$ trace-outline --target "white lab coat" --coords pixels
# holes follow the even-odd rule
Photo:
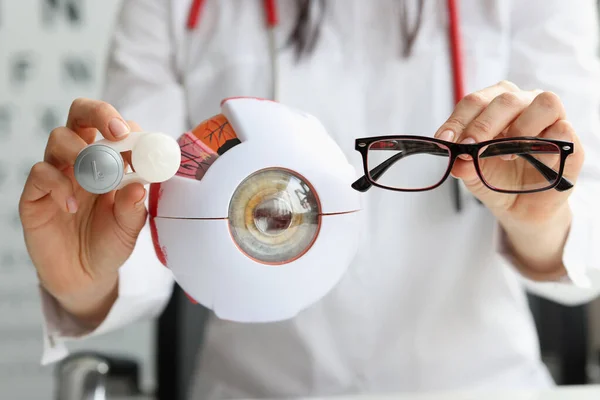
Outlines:
[[[521,277],[504,253],[497,225],[491,214],[467,195],[463,211],[455,212],[449,183],[430,192],[406,194],[374,189],[364,196],[362,243],[357,256],[340,283],[325,298],[290,321],[258,325],[233,323],[210,318],[194,388],[194,399],[323,395],[368,392],[437,390],[470,388],[542,387],[553,384],[540,359],[535,330],[523,287],[567,305],[591,301],[600,291],[600,119],[600,84],[596,54],[598,31],[595,0],[460,0],[468,93],[507,78],[524,88],[551,90],[560,95],[585,148],[587,162],[570,199],[574,217],[563,259],[571,277],[559,283],[533,283]],[[280,101],[318,116],[359,172],[362,159],[353,149],[355,137],[386,134],[433,134],[453,110],[451,74],[446,29],[445,1],[425,1],[424,20],[410,59],[402,59],[397,1],[330,0],[317,48],[310,58],[296,64],[291,48],[280,50]],[[179,134],[219,111],[219,100],[231,96],[270,96],[269,54],[261,0],[208,1],[198,29],[190,32],[185,27],[191,0],[125,0],[119,19],[108,65],[106,100],[115,105],[126,118],[138,121],[144,129]],[[130,258],[120,271],[119,298],[103,324],[95,332],[82,332],[62,314],[53,301],[44,292],[45,338],[44,364],[65,356],[64,342],[74,336],[82,338],[118,329],[138,319],[156,316],[169,298],[173,283],[169,271],[157,261],[147,228]],[[283,44],[296,18],[293,1],[280,1],[279,44]]]

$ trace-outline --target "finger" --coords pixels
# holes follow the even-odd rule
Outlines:
[[[532,102],[535,96],[533,92],[523,91],[518,92],[505,92],[495,97],[481,113],[467,125],[462,134],[457,140],[460,143],[477,143],[492,139],[501,134]]]
[[[132,164],[131,157],[131,151],[127,151],[127,152],[122,153],[123,158],[126,165],[130,166],[135,173],[135,169]],[[127,123],[133,132],[141,132],[142,130],[141,128],[136,122],[128,120]]]
[[[442,126],[438,130],[434,136],[443,140],[452,141],[456,140],[462,133],[466,126],[482,112],[494,98],[503,93],[508,92],[514,92],[519,91],[518,87],[512,83],[507,81],[502,81],[496,84],[465,96],[456,106],[452,114]]]
[[[451,175],[455,178],[462,179],[467,185],[476,183],[479,179],[478,175],[475,168],[473,161],[471,159],[467,160],[458,158],[455,162],[451,171]]]
[[[114,200],[113,210],[115,221],[122,235],[126,240],[130,240],[134,243],[145,223],[147,214],[145,205],[146,189],[140,183],[133,183],[116,192]]]
[[[142,130],[142,129],[139,124],[134,121],[130,120],[125,121],[133,132],[141,132]]]
[[[78,154],[87,144],[81,137],[71,130],[65,127],[61,127],[53,130],[51,133],[45,150],[44,161],[61,170],[74,164]]]
[[[539,91],[528,108],[515,120],[508,130],[507,137],[532,136],[537,136],[560,119],[566,118],[566,111],[561,101],[557,95],[551,92],[543,92]]]
[[[104,138],[115,141],[123,138],[130,132],[130,128],[115,108],[111,105],[102,101],[83,98],[78,98],[72,104],[69,113],[66,126],[80,135],[88,143],[92,143],[96,138],[95,130],[98,130]]]
[[[541,138],[559,140],[565,141],[573,143],[573,153],[566,158],[563,176],[574,183],[580,172],[585,158],[584,150],[572,125],[566,120],[559,120],[543,132],[540,136]],[[556,164],[558,163],[558,158],[555,163]],[[546,161],[545,165],[549,165]],[[556,169],[559,165],[555,165]]]
[[[74,213],[77,211],[77,203],[73,194],[73,186],[70,180],[55,167],[46,162],[39,162],[33,166],[26,182],[21,198],[21,204],[31,203],[39,200],[49,195],[60,209],[67,212]]]

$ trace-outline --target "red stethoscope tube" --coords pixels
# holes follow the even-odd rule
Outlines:
[[[279,21],[278,20],[278,12],[276,2],[276,0],[264,0],[264,6],[266,17],[267,26],[270,28],[275,28],[277,25]]]
[[[464,68],[462,53],[462,39],[460,29],[459,11],[456,0],[447,0],[447,9],[449,17],[449,37],[453,80],[454,102],[457,103],[464,97]],[[276,0],[263,0],[263,4],[267,27],[271,29],[275,28],[279,21]],[[195,29],[199,23],[206,0],[193,0],[190,10],[187,23],[188,29]]]
[[[455,105],[465,96],[464,80],[464,67],[462,43],[463,42],[460,30],[459,10],[455,0],[447,0],[447,8],[449,19],[448,34],[449,38],[452,74],[454,101]],[[462,198],[460,185],[458,179],[453,179],[452,188],[455,211],[460,212],[462,208]]]
[[[454,101],[456,105],[464,96],[464,68],[462,42],[462,38],[460,28],[459,11],[457,7],[456,0],[447,0],[447,6],[449,17],[449,38],[453,79]]]
[[[190,8],[188,18],[187,25],[188,29],[192,30],[196,28],[198,24],[205,4],[205,0],[193,0],[192,4]]]
[[[199,22],[202,15],[203,9],[204,11],[205,0],[193,0],[189,13],[188,18],[187,25],[188,29],[192,30],[196,28]],[[265,12],[266,22],[268,28],[273,28],[277,26],[278,22],[278,12],[276,2],[276,0],[263,0],[264,12]]]

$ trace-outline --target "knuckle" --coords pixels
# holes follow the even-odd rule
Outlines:
[[[567,133],[571,134],[575,132],[573,125],[569,121],[565,120],[560,120],[556,122],[556,126],[559,132],[563,133]]]
[[[68,136],[64,127],[60,127],[52,130],[50,133],[44,154],[44,161],[49,161],[60,155],[64,152],[64,144],[67,139],[68,141]]]
[[[441,130],[442,131],[449,129],[455,131],[453,132],[458,132],[462,131],[466,128],[466,124],[459,118],[455,116],[452,116],[448,118],[448,119]]]
[[[519,121],[517,121],[510,127],[508,136],[514,137],[518,137],[527,136],[532,132],[527,132]]]
[[[559,97],[555,93],[546,91],[547,92],[543,92],[536,96],[535,100],[536,104],[547,109],[559,111],[562,107],[562,103]]]
[[[461,101],[461,103],[466,106],[472,108],[483,109],[488,105],[489,101],[483,94],[476,92],[466,95]]]
[[[64,127],[57,127],[52,130],[49,135],[48,142],[48,146],[55,145],[56,143],[61,141],[64,137]]]
[[[45,162],[41,161],[36,163],[31,167],[30,171],[30,175],[33,177],[38,178],[47,175],[47,166]]]
[[[86,101],[86,99],[82,97],[77,97],[79,98],[74,99],[70,107],[70,111],[81,108],[85,103]]]
[[[111,105],[103,101],[98,101],[93,107],[92,111],[95,115],[100,116],[106,116],[111,113],[112,113],[113,109]]]
[[[98,101],[94,106],[92,112],[92,121],[94,121],[94,125],[104,132],[110,132],[109,124],[112,119],[118,115],[116,111],[112,105],[106,102]]]
[[[497,85],[508,90],[514,91],[519,90],[518,86],[512,82],[507,80],[500,80]]]
[[[141,227],[137,227],[131,224],[124,221],[120,218],[116,218],[116,223],[114,227],[114,232],[116,237],[120,239],[121,243],[125,246],[129,248],[133,248],[139,236]]]
[[[484,118],[477,118],[472,122],[470,127],[471,133],[475,135],[476,136],[485,136],[491,133],[492,131],[492,122]]]
[[[523,104],[523,100],[520,96],[513,92],[505,92],[496,97],[495,101],[496,101],[501,105],[507,108],[514,108],[518,107]]]
[[[41,161],[40,162],[36,162],[31,168],[30,173],[32,174],[36,174],[45,170],[45,163]]]

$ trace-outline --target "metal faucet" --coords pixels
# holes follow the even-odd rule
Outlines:
[[[55,400],[107,400],[106,393],[109,368],[107,361],[100,357],[86,354],[84,355],[76,355],[65,360],[57,367],[57,378],[58,382]]]

